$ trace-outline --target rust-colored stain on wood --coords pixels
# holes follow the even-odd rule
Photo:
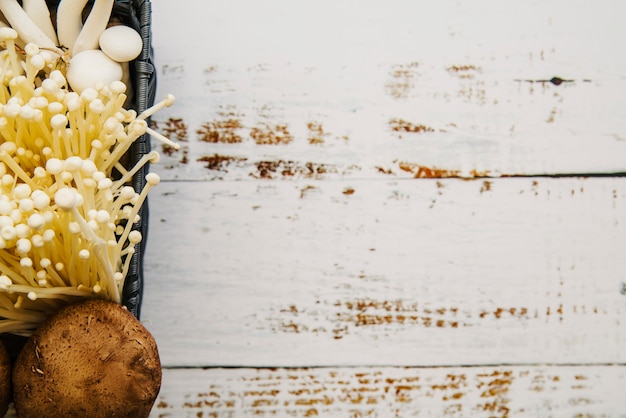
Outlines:
[[[449,66],[446,70],[451,73],[462,79],[473,79],[475,75],[480,69],[480,68],[474,65],[468,64],[461,65],[455,65]]]
[[[166,120],[161,122],[153,120],[151,122],[154,128],[158,130],[171,140],[179,142],[186,142],[189,140],[188,129],[188,125],[182,118],[176,117],[171,117]]]
[[[435,167],[428,167],[417,164],[415,172],[415,178],[439,178],[460,177],[460,170],[450,170],[442,169]],[[408,171],[406,169],[407,165],[402,163],[401,167],[404,171]]]
[[[354,334],[362,334],[364,329],[375,329],[387,332],[396,332],[410,328],[436,328],[453,330],[469,327],[480,327],[492,321],[513,321],[517,322],[540,321],[563,321],[565,317],[571,317],[587,315],[606,315],[607,311],[576,305],[566,308],[561,304],[544,307],[504,306],[485,308],[471,311],[459,306],[440,306],[422,305],[418,301],[361,298],[353,299],[337,300],[333,302],[316,300],[310,307],[294,304],[280,308],[271,308],[265,323],[256,325],[262,328],[270,326],[273,331],[280,333],[311,333],[319,335],[326,335],[337,341]]]
[[[202,156],[196,160],[200,162],[206,163],[205,167],[210,170],[227,171],[227,167],[233,163],[239,163],[247,161],[247,158],[243,157],[239,157],[217,154]]]
[[[231,167],[245,170],[251,178],[267,180],[272,179],[290,178],[321,179],[331,175],[340,175],[360,170],[360,168],[353,166],[341,168],[331,164],[318,163],[309,161],[304,162],[289,160],[266,160],[254,161],[248,158],[236,156],[214,153],[196,158],[197,162],[207,163],[203,166],[208,170],[219,172],[215,178],[217,179],[221,178],[220,173],[228,173]],[[347,189],[343,193],[347,195],[354,193]]]
[[[307,123],[308,137],[308,142],[313,145],[318,144],[322,144],[325,142],[325,138],[327,134],[324,130],[323,125],[318,122],[312,121]]]
[[[473,169],[466,172],[456,169],[448,169],[435,166],[429,166],[407,161],[398,160],[394,160],[391,167],[376,166],[375,168],[378,173],[395,176],[398,175],[397,169],[402,173],[409,173],[413,178],[420,179],[445,179],[449,178],[468,179],[475,179],[489,177],[493,176],[489,170],[481,170]],[[483,183],[482,189],[486,188],[488,183]],[[488,191],[488,189],[481,191]]]
[[[484,180],[480,189],[480,193],[491,191],[492,183],[491,181],[485,180]]]
[[[283,309],[279,311],[282,318],[278,320],[275,330],[279,332],[329,334],[334,340],[343,339],[346,335],[356,332],[361,328],[375,328],[398,329],[409,327],[417,327],[456,328],[472,325],[461,317],[459,308],[419,308],[418,304],[399,300],[392,301],[367,299],[361,299],[343,302],[339,301],[332,304],[326,302],[317,304],[315,309],[296,308],[294,304],[288,309]],[[322,309],[325,313],[321,314]]]
[[[285,124],[271,124],[266,122],[262,122],[257,125],[252,127],[250,131],[250,137],[259,145],[271,145],[288,144],[293,141],[294,138]]]
[[[411,93],[415,86],[415,79],[417,75],[417,69],[419,66],[419,62],[413,62],[406,64],[399,64],[393,65],[389,73],[389,78],[385,85],[385,90],[387,94],[396,99],[404,99],[410,97]]]
[[[214,153],[195,157],[193,161],[205,163],[204,167],[209,170],[228,172],[228,166],[235,163],[239,168],[248,167],[248,175],[253,178],[270,179],[286,177],[321,178],[332,175],[337,177],[350,174],[356,171],[370,170],[382,174],[396,176],[410,175],[414,178],[478,178],[491,176],[490,171],[474,169],[468,172],[462,172],[458,169],[432,166],[404,160],[393,159],[388,166],[362,167],[356,164],[347,163],[343,166],[332,163],[282,160],[266,160],[253,162],[248,158],[231,158]],[[241,114],[235,109],[226,108],[218,111],[219,118],[211,121],[204,122],[196,129],[194,138],[196,142],[208,144],[239,144],[251,139],[258,146],[277,145],[288,145],[297,140],[286,124],[262,121],[251,127],[246,126],[241,118]],[[152,121],[153,126],[174,140],[182,143],[181,152],[165,144],[161,145],[164,154],[171,157],[180,154],[179,164],[189,163],[189,127],[183,118],[173,117],[162,121]],[[312,146],[336,144],[336,142],[329,143],[328,138],[345,143],[350,138],[346,135],[338,136],[326,131],[322,123],[317,121],[309,121],[306,125],[306,142]],[[401,118],[391,118],[388,123],[390,130],[399,136],[435,132],[435,129],[427,125],[408,121]],[[248,164],[241,164],[247,160]],[[170,169],[175,167],[165,166]]]
[[[182,118],[177,118],[171,117],[166,120],[161,122],[153,120],[151,122],[152,127],[173,141],[184,144],[179,152],[173,147],[167,144],[161,144],[161,150],[164,155],[171,156],[178,152],[181,154],[180,163],[184,164],[188,163],[188,148],[186,144],[189,140],[188,125]]]
[[[473,178],[490,177],[490,171],[482,171],[474,169],[471,170],[467,173],[462,173],[461,170],[445,169],[433,166],[427,166],[405,161],[394,161],[399,169],[405,172],[413,174],[413,178],[434,178],[438,179],[451,178]]]
[[[249,174],[254,178],[269,179],[280,177],[292,177],[296,176],[306,178],[317,178],[329,173],[338,173],[337,168],[331,165],[321,164],[310,162],[303,163],[292,161],[287,161],[279,160],[277,161],[260,161],[256,163],[256,171]]]
[[[476,375],[479,381],[477,385],[481,398],[485,399],[484,403],[478,405],[479,408],[492,414],[497,414],[494,416],[508,417],[511,411],[508,405],[509,399],[506,395],[509,390],[513,380],[513,372],[509,370],[497,370],[489,374],[482,374]]]
[[[243,126],[240,120],[235,118],[227,118],[229,119],[219,120],[204,123],[196,131],[197,136],[199,141],[210,143],[239,143],[243,141],[243,137],[239,134],[238,130],[242,128]]]
[[[427,126],[423,124],[416,124],[405,120],[401,118],[393,118],[389,120],[389,125],[392,131],[398,133],[418,133],[433,132],[436,130],[431,127]]]

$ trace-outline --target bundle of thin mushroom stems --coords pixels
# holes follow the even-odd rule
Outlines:
[[[147,174],[144,189],[136,192],[129,182],[141,167],[160,158],[156,151],[146,154],[132,167],[125,166],[122,159],[135,140],[147,133],[173,146],[178,146],[151,129],[146,121],[157,110],[173,104],[174,98],[170,95],[141,114],[125,107],[132,90],[128,75],[129,63],[142,52],[142,38],[135,30],[110,19],[114,0],[95,0],[86,19],[81,16],[88,0],[62,0],[52,14],[44,0],[0,0],[0,170],[0,331],[28,335],[47,317],[62,306],[81,298],[100,298],[119,302],[132,255],[143,236],[134,226],[139,220],[140,208],[150,188],[160,181],[155,173]]]

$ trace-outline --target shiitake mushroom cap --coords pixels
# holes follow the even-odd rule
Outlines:
[[[31,336],[17,357],[13,369],[13,395],[16,412],[20,418],[73,416],[92,417],[148,417],[160,389],[162,374],[160,360],[156,343],[149,331],[124,307],[114,302],[94,299],[70,305],[61,309],[46,320]]]
[[[9,353],[6,347],[2,341],[0,341],[0,416],[4,416],[8,410],[10,404],[12,400],[12,387],[11,383],[12,377],[12,365]]]

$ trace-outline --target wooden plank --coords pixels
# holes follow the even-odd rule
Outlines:
[[[152,195],[149,245],[145,259],[146,286],[142,317],[159,342],[164,366],[400,366],[552,363],[557,364],[626,363],[625,287],[626,205],[626,178],[511,179],[490,180],[313,181],[162,182]]]
[[[449,0],[424,5],[408,0],[360,3],[324,0],[305,5],[284,0],[270,0],[261,2],[195,1],[181,7],[175,2],[154,2],[153,26],[159,82],[158,96],[173,92],[179,99],[175,106],[156,115],[157,126],[176,139],[186,140],[183,151],[163,159],[162,177],[174,179],[238,179],[263,175],[262,163],[291,165],[291,175],[306,176],[310,166],[323,169],[325,177],[345,176],[367,178],[384,176],[413,177],[418,173],[415,166],[434,167],[463,176],[516,174],[626,172],[625,80],[622,75],[626,58],[612,52],[626,41],[626,29],[618,17],[625,6],[613,0],[593,2],[556,0],[547,2],[502,3],[491,0],[464,4]],[[493,16],[516,16],[510,20]],[[273,146],[266,142],[283,142]]]
[[[409,416],[432,417],[552,417],[556,416],[617,418],[626,416],[623,407],[623,388],[626,383],[626,368],[615,366],[561,366],[540,365],[528,366],[409,368],[369,367],[346,368],[248,369],[164,369],[162,389],[149,417],[154,418],[273,416],[308,417],[405,417]],[[16,418],[12,405],[5,418]]]
[[[626,383],[626,369],[622,367],[537,366],[505,367],[449,368],[388,368],[244,369],[165,370],[164,385],[151,417],[212,417],[216,418],[249,416],[332,417],[468,417],[616,417],[625,417],[623,402],[623,388]]]

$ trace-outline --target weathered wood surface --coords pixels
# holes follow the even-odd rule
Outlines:
[[[162,344],[160,350],[166,366],[445,365],[543,363],[626,363],[626,297],[624,293],[626,262],[626,179],[516,179],[485,180],[315,181],[168,182],[161,184],[152,201],[150,241],[145,263],[147,282],[142,317]]]
[[[623,386],[626,382],[625,369],[616,367],[538,366],[504,367],[449,368],[378,368],[254,369],[165,370],[165,380],[170,384],[153,411],[153,417],[221,417],[262,416],[319,417],[502,417],[575,417],[626,416],[623,407]]]
[[[514,174],[623,172],[626,166],[626,119],[623,112],[626,57],[616,52],[626,39],[626,30],[619,19],[624,6],[617,1],[583,2],[546,1],[522,2],[483,0],[476,2],[439,1],[435,4],[402,0],[360,2],[323,0],[306,4],[284,0],[254,2],[188,1],[182,9],[177,2],[154,2],[154,35],[161,96],[170,91],[179,97],[177,105],[158,114],[161,129],[171,118],[179,123],[169,126],[187,140],[185,151],[164,162],[163,178],[188,179],[234,178],[263,175],[257,167],[263,163],[289,162],[296,175],[311,166],[345,176],[370,178],[386,173],[407,177],[417,174],[406,166],[436,167],[466,176]],[[282,146],[255,145],[281,141]],[[206,166],[221,168],[207,171]]]
[[[142,318],[158,340],[165,369],[163,387],[152,416],[549,416],[624,417],[626,410],[621,394],[626,372],[626,268],[626,180],[614,174],[626,172],[625,55],[618,52],[626,39],[622,3],[614,1],[455,2],[375,1],[170,1],[154,0],[153,26],[160,95],[174,93],[178,104],[158,114],[155,125],[183,144],[183,151],[167,155],[154,167],[164,180],[151,197],[151,229],[145,262],[147,279]]]

